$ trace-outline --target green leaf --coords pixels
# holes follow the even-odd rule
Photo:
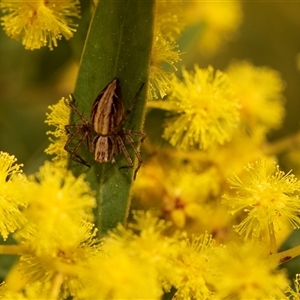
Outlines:
[[[125,110],[130,106],[140,87],[144,84],[132,111],[124,123],[124,128],[138,131],[142,130],[144,120],[146,100],[146,93],[148,78],[153,29],[154,1],[139,1],[125,0],[123,1],[99,1],[89,31],[82,57],[74,95],[76,100],[75,104],[85,117],[90,121],[90,111],[95,98],[108,83],[115,77],[119,79],[123,96]],[[108,230],[113,228],[120,222],[125,223],[129,211],[131,187],[133,179],[133,169],[118,169],[122,166],[127,166],[128,162],[122,153],[117,156],[115,163],[100,164],[94,161],[92,154],[83,143],[78,154],[93,167],[89,168],[71,161],[71,168],[76,174],[85,173],[93,189],[97,192],[96,225],[99,230],[99,236],[104,235]],[[126,145],[131,157],[136,160],[134,153],[129,145]],[[80,122],[78,116],[73,115],[71,123]]]

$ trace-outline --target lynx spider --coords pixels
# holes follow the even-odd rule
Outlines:
[[[131,111],[143,86],[142,84],[133,100],[130,108],[124,111],[123,100],[119,80],[115,77],[100,93],[96,98],[91,109],[91,121],[90,123],[74,105],[75,99],[71,93],[72,100],[67,103],[72,110],[81,120],[81,124],[71,124],[65,126],[67,133],[73,131],[70,135],[64,147],[65,150],[69,153],[72,160],[90,167],[88,163],[80,157],[77,153],[83,142],[86,142],[89,150],[94,153],[94,160],[100,163],[114,162],[116,155],[123,153],[129,165],[120,168],[133,168],[134,164],[126,147],[126,141],[130,145],[133,150],[138,161],[137,167],[134,172],[134,179],[142,163],[142,158],[136,146],[132,136],[139,136],[141,143],[146,138],[145,134],[141,132],[122,128]],[[71,150],[71,144],[79,135],[79,139],[75,147]]]

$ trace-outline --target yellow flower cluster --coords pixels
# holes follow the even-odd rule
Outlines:
[[[22,39],[22,43],[26,49],[32,50],[47,46],[51,49],[57,46],[57,40],[61,39],[62,36],[68,39],[72,38],[76,25],[73,24],[73,17],[78,18],[80,13],[79,0],[69,0],[65,1],[53,0],[46,1],[42,0],[31,1],[27,0],[20,1],[2,0],[0,4],[0,9],[4,12],[4,16],[1,19],[1,23],[7,35],[15,39]]]
[[[164,63],[176,70],[174,64],[180,60],[180,52],[177,44],[175,41],[179,34],[182,30],[183,26],[180,15],[180,10],[178,5],[174,5],[170,6],[167,1],[161,1],[157,3],[156,10],[156,19],[153,37],[153,42],[149,73],[149,86],[150,86],[148,98],[150,99],[159,97],[163,98],[167,93],[170,88],[172,79],[172,73],[165,70],[162,64]]]
[[[206,69],[201,69],[195,65],[195,73],[189,73],[183,69],[183,82],[174,77],[172,84],[172,89],[171,93],[166,101],[157,101],[150,103],[149,107],[155,107],[167,110],[172,113],[166,122],[163,136],[174,146],[180,149],[187,150],[196,147],[203,149],[207,149],[218,144],[223,144],[231,139],[234,132],[239,122],[239,104],[233,93],[231,85],[227,75],[220,71],[216,71],[210,66]]]
[[[26,219],[22,214],[20,210],[22,207],[26,207],[28,205],[27,201],[23,198],[23,194],[21,188],[26,182],[26,178],[22,174],[21,165],[15,164],[16,160],[15,156],[11,156],[4,152],[0,152],[0,173],[1,197],[0,217],[1,215],[0,224],[0,233],[5,240],[7,238],[9,233],[13,232],[17,229],[21,227],[24,223]]]
[[[236,231],[247,238],[252,237],[257,238],[261,238],[264,230],[268,230],[271,238],[281,229],[280,224],[287,220],[295,228],[300,228],[300,219],[297,212],[300,210],[300,203],[299,199],[300,191],[300,183],[294,175],[280,171],[278,166],[269,161],[260,159],[254,163],[249,164],[246,169],[248,173],[248,177],[245,182],[236,175],[228,180],[232,188],[237,190],[237,195],[228,195],[224,197],[224,202],[228,204],[231,208],[231,213],[235,213],[242,210],[248,214],[241,223],[236,226]]]
[[[45,122],[49,125],[55,127],[55,131],[48,131],[46,135],[50,135],[49,139],[51,143],[44,152],[50,155],[54,155],[53,161],[59,166],[65,167],[67,163],[67,153],[64,149],[64,145],[66,144],[67,138],[67,133],[65,127],[69,122],[70,116],[70,110],[66,103],[66,99],[62,98],[58,103],[52,106],[48,106],[51,112],[46,114],[47,118]]]
[[[246,129],[252,131],[257,130],[257,127],[264,127],[268,131],[271,129],[277,129],[281,126],[285,112],[283,104],[284,103],[283,92],[285,85],[279,73],[276,71],[266,67],[256,67],[245,61],[240,62],[236,62],[230,65],[227,71],[227,73],[234,87],[235,93],[239,101],[241,108],[240,114],[241,118],[241,122]]]
[[[20,255],[18,269],[27,284],[22,291],[15,291],[15,282],[8,278],[7,283],[0,287],[1,298],[28,299],[42,297],[46,299],[63,299],[70,295],[82,299],[117,299],[121,298],[132,299],[142,298],[161,299],[163,292],[170,292],[172,286],[176,289],[173,299],[213,299],[226,298],[235,293],[240,300],[254,297],[265,298],[281,298],[288,284],[284,271],[276,270],[277,262],[269,256],[266,248],[256,244],[235,242],[224,247],[218,245],[209,233],[188,237],[184,232],[166,236],[171,224],[159,219],[149,212],[134,212],[134,220],[126,227],[120,225],[102,241],[97,238],[92,219],[92,210],[95,204],[94,196],[82,176],[76,178],[69,172],[51,163],[46,163],[35,175],[27,178],[20,174],[20,165],[13,165],[15,158],[5,153],[0,154],[0,172],[2,179],[2,191],[6,191],[5,195],[10,195],[9,207],[2,201],[1,211],[3,215],[9,211],[16,211],[16,215],[12,215],[7,220],[22,220],[16,228],[0,227],[3,236],[13,232],[17,244],[12,248],[5,246],[0,247],[0,251],[8,253],[9,249]],[[292,176],[273,169],[260,162],[258,169],[253,166],[249,166],[253,178],[252,183],[258,185],[256,179],[265,177],[266,184],[256,189],[276,189],[281,206],[276,205],[276,200],[269,203],[280,208],[280,213],[284,214],[284,204],[287,206],[299,184]],[[18,182],[19,188],[14,187]],[[269,211],[265,205],[264,210]]]

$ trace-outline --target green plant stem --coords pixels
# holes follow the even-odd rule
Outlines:
[[[3,254],[14,255],[26,254],[27,252],[22,246],[18,245],[0,245],[0,252],[3,256]]]
[[[299,145],[300,139],[300,132],[297,132],[293,134],[283,138],[267,144],[264,149],[264,152],[269,155],[274,155],[279,154],[286,150],[291,149]]]
[[[125,129],[140,131],[143,125],[145,112],[146,96],[152,40],[153,26],[154,1],[136,1],[128,0],[112,1],[99,1],[90,26],[83,53],[74,94],[76,100],[75,104],[80,112],[89,120],[92,105],[96,97],[105,86],[114,78],[118,78],[121,86],[125,108],[126,110],[130,105],[140,87],[144,84],[143,88],[129,116],[124,125]],[[86,173],[86,177],[97,194],[97,207],[95,211],[95,221],[100,236],[105,235],[107,231],[113,228],[120,222],[124,224],[128,214],[130,202],[131,187],[133,179],[133,169],[118,169],[129,164],[122,153],[117,156],[114,165],[110,162],[103,164],[95,162],[92,154],[82,145],[79,155],[90,164],[91,168],[70,161],[70,168],[77,174]],[[127,145],[130,156],[135,159],[134,151]],[[74,123],[78,119],[74,116],[70,123]]]
[[[285,251],[283,251],[273,255],[271,255],[272,259],[275,259],[279,265],[290,260],[300,255],[300,246],[295,246],[297,247],[294,247]]]
[[[270,240],[270,253],[273,254],[277,253],[277,247],[276,238],[275,234],[274,225],[273,223],[269,223],[268,225]]]

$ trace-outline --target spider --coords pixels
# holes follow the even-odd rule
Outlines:
[[[132,102],[131,106],[128,110],[124,111],[123,100],[119,80],[115,77],[100,93],[96,98],[91,109],[91,122],[88,121],[78,109],[74,106],[75,98],[71,93],[71,100],[68,104],[75,114],[81,119],[82,123],[78,124],[72,124],[64,126],[69,134],[73,130],[63,148],[69,153],[72,160],[90,167],[91,166],[76,153],[85,141],[89,150],[94,153],[94,157],[95,161],[100,163],[115,162],[115,156],[121,153],[123,153],[129,165],[118,168],[133,168],[134,164],[126,147],[126,141],[130,145],[133,150],[138,161],[137,167],[134,172],[134,179],[142,163],[142,158],[134,142],[133,136],[139,137],[142,143],[146,137],[144,133],[132,130],[124,129],[123,124],[131,112],[133,104],[135,103],[142,88],[143,84],[141,86]],[[79,135],[79,139],[75,147],[71,150],[71,144]]]

